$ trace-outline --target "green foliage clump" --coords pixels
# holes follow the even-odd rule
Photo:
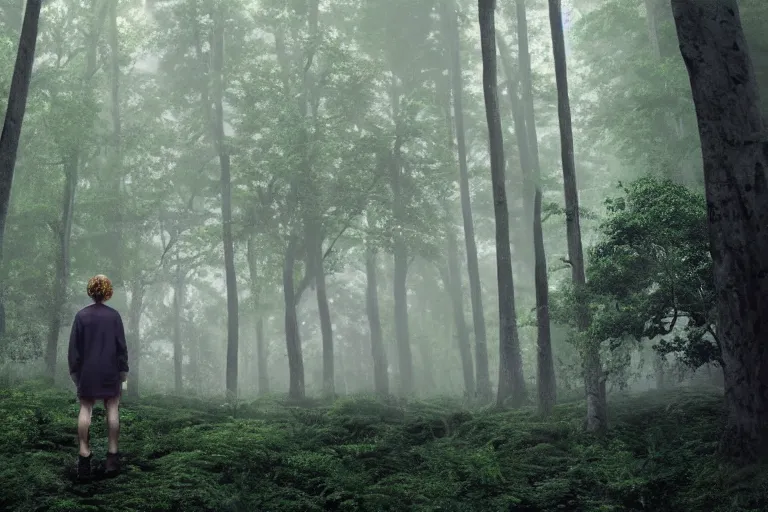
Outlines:
[[[720,398],[691,390],[636,396],[612,403],[613,429],[605,439],[596,439],[582,431],[583,406],[579,403],[558,405],[550,419],[543,420],[530,411],[466,410],[448,402],[401,403],[360,396],[302,408],[266,398],[240,406],[234,418],[231,410],[211,402],[160,397],[125,403],[121,409],[124,471],[118,478],[81,485],[74,484],[76,401],[69,395],[36,387],[0,388],[0,479],[3,483],[0,509],[49,511],[122,510],[187,511],[324,511],[450,510],[581,511],[746,511],[763,509],[768,491],[768,468],[756,466],[736,471],[716,459],[715,452],[721,421]],[[94,460],[103,460],[106,450],[103,410],[97,408],[92,428]]]

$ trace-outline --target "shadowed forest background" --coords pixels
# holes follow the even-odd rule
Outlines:
[[[692,2],[684,0],[505,1],[425,0],[46,0],[9,0],[0,4],[0,102],[29,76],[28,96],[11,95],[0,150],[0,200],[4,200],[0,245],[0,502],[2,510],[554,510],[767,511],[768,351],[759,333],[768,319],[768,274],[743,263],[756,261],[765,245],[765,156],[747,154],[751,145],[768,145],[763,117],[768,113],[768,4],[760,0],[737,2],[747,45],[732,44],[731,89],[744,101],[718,102],[717,60],[701,48],[722,51],[733,32],[695,38]],[[121,413],[125,475],[84,488],[72,485],[76,402],[65,361],[73,314],[89,303],[84,284],[96,272],[108,275],[116,289],[109,305],[120,311],[127,329],[130,372]],[[738,216],[704,186],[741,191]],[[16,51],[20,37],[23,50],[36,38],[33,69],[20,72]],[[717,171],[753,169],[749,184],[730,187]],[[103,425],[94,417],[94,453],[104,452]],[[730,132],[716,132],[733,153],[719,150],[712,133],[719,118]],[[739,290],[742,312],[723,316],[738,300],[722,290]],[[718,242],[717,230],[744,243]]]

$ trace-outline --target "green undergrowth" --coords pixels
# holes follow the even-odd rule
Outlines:
[[[448,401],[387,404],[368,397],[343,398],[332,404],[314,403],[292,406],[273,398],[232,406],[162,396],[124,404],[121,409],[124,470],[119,478],[74,484],[76,403],[70,394],[30,386],[0,389],[0,510],[25,511],[376,511],[753,511],[768,510],[768,468],[735,469],[718,461],[715,454],[721,421],[721,397],[702,391],[680,390],[613,399],[611,403],[611,432],[605,439],[595,439],[582,431],[584,407],[579,401],[558,406],[551,418],[543,422],[531,411],[464,410]],[[106,451],[104,411],[97,407],[92,428],[93,460],[103,460]]]

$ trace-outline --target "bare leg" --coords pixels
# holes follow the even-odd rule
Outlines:
[[[78,420],[79,455],[86,457],[91,454],[89,443],[89,430],[90,428],[94,401],[89,399],[81,398],[80,401],[80,410]]]
[[[118,453],[118,443],[120,427],[119,422],[119,402],[120,396],[104,400],[104,404],[106,409],[106,418],[108,430],[108,453],[114,454]]]

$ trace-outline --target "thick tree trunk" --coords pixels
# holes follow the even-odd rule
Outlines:
[[[582,296],[586,282],[580,226],[578,192],[576,177],[568,86],[564,38],[560,0],[549,0],[549,14],[552,37],[558,100],[558,107],[564,187],[568,249],[573,284],[577,295],[577,320],[579,331],[583,332],[587,330],[590,322],[586,299]],[[584,353],[584,361],[585,384],[587,399],[587,416],[586,427],[588,431],[597,432],[605,430],[607,426],[605,395],[603,391],[605,383],[600,362],[599,343],[593,340],[585,340]]]
[[[477,396],[483,402],[490,401],[492,395],[490,382],[486,330],[477,252],[471,203],[465,134],[463,103],[463,87],[459,32],[455,0],[445,0],[443,7],[447,44],[451,58],[450,71],[459,168],[459,182],[466,251],[475,344],[475,353]]]
[[[69,150],[64,164],[65,180],[62,195],[62,205],[61,216],[56,226],[56,232],[58,244],[58,252],[56,262],[56,271],[53,286],[53,293],[45,358],[48,377],[52,382],[55,378],[57,360],[58,344],[64,306],[66,305],[70,270],[70,241],[73,221],[75,192],[78,178],[79,152],[74,148]]]
[[[127,340],[129,360],[129,371],[126,395],[131,398],[138,398],[140,386],[140,365],[142,350],[140,327],[141,316],[143,311],[144,288],[141,276],[136,275],[131,282],[131,293],[127,329]]]
[[[0,263],[2,261],[5,227],[9,206],[13,177],[23,120],[26,108],[28,94],[35,54],[39,22],[42,0],[27,0],[16,60],[12,77],[5,117],[2,132],[0,136]],[[0,337],[5,335],[5,315],[3,286],[0,282]]]
[[[768,329],[768,212],[768,134],[760,108],[759,89],[743,32],[737,0],[671,0],[682,57],[688,70],[700,133],[709,217],[710,244],[718,302],[718,334],[724,367],[725,393],[728,417],[721,443],[722,453],[747,461],[768,455],[768,346],[764,338]]]
[[[495,21],[495,0],[478,0],[478,13],[480,29],[483,70],[483,84],[486,114],[489,133],[489,146],[496,232],[496,249],[500,332],[499,337],[500,364],[497,403],[500,407],[508,401],[514,407],[522,405],[526,398],[525,382],[523,373],[515,306],[514,287],[509,240],[509,217],[505,186],[505,167],[502,130],[498,104]]]
[[[237,283],[234,259],[234,246],[232,228],[231,181],[230,156],[225,142],[224,127],[223,98],[224,20],[220,8],[214,15],[214,23],[212,39],[212,52],[213,98],[215,110],[214,131],[214,139],[220,163],[220,184],[222,219],[222,240],[224,248],[224,256],[227,297],[227,345],[226,368],[226,392],[229,397],[237,397],[239,328]]]
[[[173,330],[173,350],[174,372],[174,388],[176,393],[180,395],[183,391],[182,366],[183,359],[182,336],[182,313],[184,298],[184,276],[178,263],[178,252],[177,254],[176,274],[174,281],[173,315],[174,319]]]
[[[540,413],[546,415],[550,413],[557,400],[557,392],[551,341],[551,329],[549,313],[549,305],[547,263],[543,237],[542,214],[542,185],[532,87],[532,74],[527,36],[527,18],[524,0],[518,0],[517,5],[519,67],[523,92],[523,102],[519,100],[517,84],[512,71],[510,54],[509,50],[503,42],[503,38],[499,38],[502,60],[508,78],[508,95],[512,104],[513,119],[523,173],[524,201],[525,210],[531,209],[526,219],[533,231],[534,275],[538,334],[537,343],[537,402]]]
[[[285,331],[289,370],[289,397],[296,400],[303,399],[305,395],[305,383],[303,357],[296,313],[296,303],[294,285],[294,271],[298,241],[295,235],[291,235],[285,253],[283,271],[283,283],[285,314]]]
[[[373,364],[375,392],[381,396],[389,396],[389,385],[387,356],[383,343],[382,331],[379,312],[376,260],[376,253],[369,244],[366,249],[366,310],[369,323]]]

